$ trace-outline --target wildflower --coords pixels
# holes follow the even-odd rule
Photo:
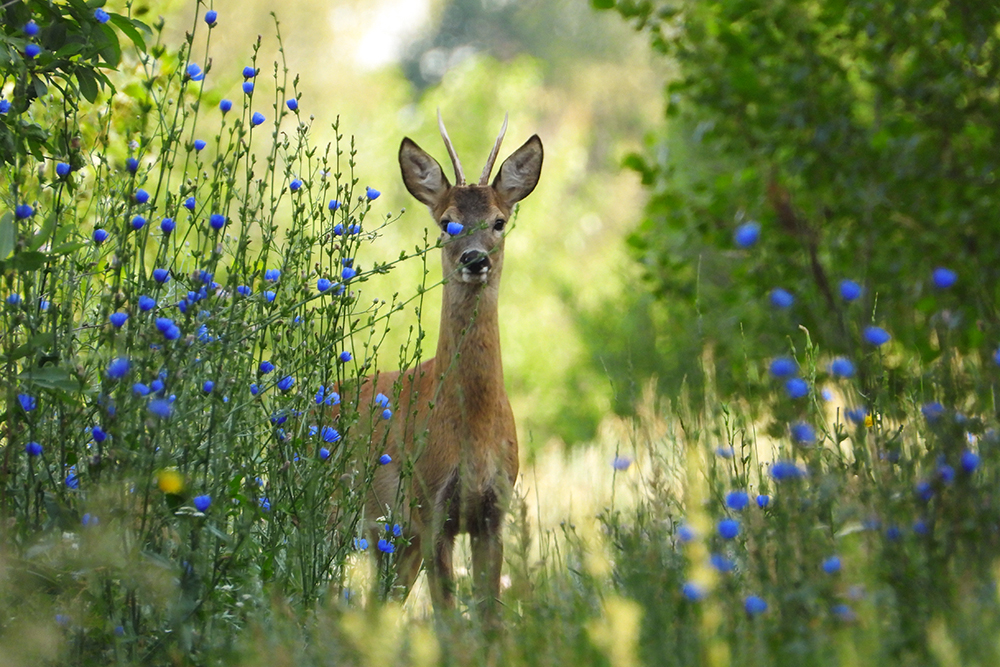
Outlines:
[[[257,75],[258,71],[254,68],[250,66],[246,66],[242,71],[242,75],[245,79],[249,79],[253,78]]]
[[[213,229],[218,230],[222,229],[226,223],[226,217],[221,214],[215,213],[210,215],[210,224]]]
[[[99,426],[94,426],[92,430],[91,429],[91,434],[96,443],[100,443],[104,442],[108,436],[106,432]]]
[[[208,10],[204,16],[204,20],[210,27],[214,27],[217,21],[218,13],[214,10]]]
[[[30,43],[25,46],[24,52],[25,56],[29,59],[34,59],[42,52],[42,48],[38,45],[33,43]]]
[[[700,601],[705,595],[704,589],[699,585],[694,582],[689,581],[682,584],[682,594],[688,601],[695,602]]]
[[[193,146],[195,150],[200,152],[202,150],[208,145],[204,140],[198,139],[193,142]]]
[[[196,204],[196,200],[194,196],[189,196],[184,200],[183,206],[190,211],[194,211]]]
[[[868,416],[866,408],[862,406],[858,408],[845,410],[845,417],[853,423],[860,424],[866,422],[866,417]]]
[[[110,18],[109,14],[104,10],[100,8],[94,9],[94,16],[95,20],[99,23],[104,24],[108,22]]]
[[[938,267],[933,270],[932,275],[932,280],[935,287],[939,289],[946,289],[952,287],[957,281],[957,275],[955,271],[942,267]]]
[[[26,394],[18,394],[18,401],[21,407],[25,412],[29,412],[35,410],[37,406],[37,400],[33,396]]]
[[[731,509],[737,511],[741,511],[749,504],[749,497],[746,491],[740,490],[729,492],[725,499],[725,504]]]
[[[686,524],[682,524],[678,526],[676,533],[677,537],[681,543],[687,543],[693,540],[697,536],[693,528]]]
[[[816,437],[815,432],[812,426],[804,422],[798,422],[793,424],[790,429],[793,440],[799,444],[806,445],[814,444]]]
[[[733,571],[735,568],[735,563],[720,553],[711,553],[709,561],[711,566],[721,573],[727,573]]]
[[[790,479],[795,479],[803,477],[805,473],[794,462],[785,460],[780,460],[773,463],[770,470],[770,474],[773,479],[778,482]]]
[[[342,279],[346,282],[355,277],[357,273],[355,269],[351,267],[345,267],[342,271]]]
[[[99,518],[95,515],[89,513],[85,513],[81,518],[81,523],[83,527],[91,526],[95,526],[99,524]]]
[[[132,385],[133,394],[137,396],[147,396],[150,392],[150,388],[146,385],[142,383],[136,383]]]
[[[760,234],[760,225],[755,221],[751,221],[742,224],[737,227],[734,233],[734,240],[737,246],[746,249],[751,247],[758,242]]]
[[[389,464],[392,460],[392,459],[389,454],[384,454],[380,456],[379,461],[380,465],[385,465]]]
[[[938,467],[938,475],[945,485],[950,485],[954,482],[955,476],[955,470],[951,465],[943,464]]]
[[[250,287],[246,285],[241,285],[236,288],[237,293],[242,296],[247,297],[251,295],[252,291]]]
[[[339,360],[344,363],[346,363],[352,360],[352,356],[350,352],[345,350],[339,354]]]
[[[76,466],[71,466],[67,469],[67,473],[64,482],[67,487],[73,490],[79,489],[79,478],[76,472]]]
[[[204,512],[210,507],[212,499],[210,495],[199,495],[193,498],[193,502],[196,509],[200,512]]]
[[[756,497],[756,502],[761,509],[765,508],[769,505],[770,501],[770,497],[765,494],[761,494]]]
[[[321,460],[325,460],[329,458],[330,454],[330,450],[329,449],[325,447],[321,447],[319,451],[319,455],[321,459]]]
[[[251,394],[255,396],[259,393],[260,389],[258,385],[256,383],[252,383],[250,386],[250,390]]]
[[[266,301],[270,303],[274,301],[276,297],[276,292],[269,290],[264,292],[264,294]]]
[[[735,538],[739,533],[740,527],[740,523],[738,520],[730,518],[726,518],[719,521],[717,526],[720,536],[727,540]]]
[[[19,304],[21,300],[20,294],[12,293],[7,297],[6,301],[8,305],[15,306]]]
[[[782,288],[775,288],[770,293],[770,304],[776,308],[785,309],[791,307],[794,303],[794,296],[788,291]]]
[[[28,455],[32,457],[36,457],[41,455],[43,451],[42,446],[38,443],[33,441],[29,442],[25,445],[25,450]]]
[[[148,403],[148,411],[155,416],[162,419],[168,419],[172,414],[172,404],[169,399],[161,398],[155,398]]]
[[[115,312],[110,315],[109,318],[110,323],[116,328],[120,328],[126,322],[128,318],[128,314],[125,312]]]
[[[343,225],[338,223],[338,224],[334,226],[333,231],[334,236],[338,236],[343,235],[344,231],[344,229]]]
[[[259,375],[265,375],[273,371],[276,367],[269,360],[265,360],[259,363]]]
[[[106,374],[109,379],[116,380],[122,379],[130,370],[130,362],[127,358],[121,357],[112,361],[107,368]]]
[[[162,284],[170,280],[170,275],[169,270],[162,268],[154,269],[152,276],[156,282]]]
[[[366,196],[368,200],[372,201],[376,199],[380,196],[381,192],[370,187],[366,187]]]
[[[839,620],[846,623],[856,620],[856,615],[850,606],[846,604],[836,604],[831,609],[831,613]]]
[[[58,177],[63,178],[67,177],[71,171],[71,166],[67,163],[62,162],[58,162],[56,166],[56,173]]]
[[[248,95],[252,94],[254,87],[254,82],[249,80],[242,83],[242,88],[243,92]]]
[[[284,376],[278,381],[276,386],[283,392],[287,392],[294,386],[295,380],[292,376]]]
[[[139,166],[139,162],[135,157],[130,157],[126,159],[126,170],[133,174],[137,172]]]
[[[918,498],[924,502],[928,502],[933,498],[934,492],[932,485],[926,481],[922,480],[916,483],[915,490]]]
[[[299,107],[297,99],[293,99],[286,100],[286,105],[288,109],[294,112],[297,112]]]
[[[257,126],[265,122],[266,118],[262,113],[258,112],[254,112],[251,118],[251,122],[253,126]]]
[[[39,26],[34,20],[30,20],[23,28],[23,32],[29,37],[33,37],[37,35],[40,30]]]
[[[221,99],[219,105],[219,107],[223,114],[224,114],[230,111],[232,107],[232,102],[228,99]]]
[[[214,388],[214,382],[211,380],[206,380],[203,384],[202,391],[207,394],[212,392]]]
[[[807,395],[809,387],[807,382],[800,378],[794,377],[786,381],[785,385],[788,396],[792,399],[798,399]]]
[[[885,534],[887,539],[891,541],[898,541],[901,537],[901,532],[898,526],[894,525],[891,525],[886,528]]]
[[[330,289],[332,285],[331,281],[325,278],[321,278],[317,280],[317,290],[320,292],[324,292]]]
[[[394,553],[395,547],[392,543],[385,539],[380,539],[378,542],[378,548],[381,552],[385,553],[390,554]]]
[[[845,279],[840,282],[840,293],[842,298],[846,301],[850,302],[856,300],[861,297],[863,290],[860,284],[851,280]]]
[[[734,448],[730,445],[728,446],[722,446],[718,447],[714,450],[716,455],[720,457],[720,458],[729,459],[733,458],[735,454]]]
[[[15,207],[15,217],[18,219],[25,219],[29,218],[34,215],[34,209],[30,205],[26,204],[20,204]]]
[[[259,499],[258,503],[262,511],[267,512],[269,511],[271,506],[268,497],[263,497]]]
[[[186,68],[186,77],[195,82],[203,80],[204,76],[201,69],[199,65],[195,63],[190,63]]]
[[[831,363],[829,368],[831,373],[834,377],[845,378],[853,377],[855,370],[853,363],[849,360],[843,357],[836,357]]]
[[[761,597],[754,595],[750,595],[745,598],[744,606],[747,614],[751,616],[755,616],[766,612],[768,608],[767,602]]]
[[[838,556],[834,555],[825,559],[822,564],[822,568],[824,572],[831,575],[840,572],[841,568],[841,560]]]
[[[141,188],[139,188],[134,195],[134,199],[137,203],[142,204],[148,202],[150,196],[148,192]]]
[[[162,393],[164,389],[164,383],[161,378],[157,378],[153,380],[150,386],[152,391],[158,393]]]
[[[299,190],[302,186],[302,180],[296,178],[291,181],[289,185],[289,189],[294,192]]]
[[[184,483],[183,478],[177,470],[172,468],[167,468],[158,472],[156,481],[157,485],[161,492],[177,495],[184,489]]]
[[[368,543],[367,539],[363,537],[359,537],[354,539],[354,545],[357,550],[366,550],[368,547]]]
[[[135,215],[131,221],[131,225],[133,230],[137,231],[143,228],[146,223],[146,219],[140,215]]]
[[[877,347],[882,345],[889,341],[891,337],[884,329],[874,326],[869,326],[864,329],[863,333],[863,337],[866,342]]]
[[[793,358],[783,356],[774,358],[770,365],[769,370],[772,375],[777,378],[789,377],[795,374],[798,369],[797,364]]]
[[[339,209],[341,205],[339,201],[337,200],[330,200],[328,207],[330,211],[335,211]]]
[[[264,274],[264,280],[271,282],[277,282],[280,278],[282,272],[278,269],[267,269]]]
[[[0,115],[6,114],[10,109],[10,103],[8,100],[0,98]]]
[[[464,231],[464,227],[461,223],[453,222],[449,222],[446,226],[446,233],[452,236],[456,236],[460,235]]]
[[[960,461],[961,468],[965,473],[970,474],[974,472],[978,468],[980,461],[980,457],[977,453],[970,450],[966,450],[961,454]]]
[[[348,233],[352,235],[356,235],[361,232],[361,228],[360,224],[351,224],[348,228]]]

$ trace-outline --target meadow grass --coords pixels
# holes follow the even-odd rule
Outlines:
[[[925,333],[941,351],[930,364],[906,357],[887,332],[871,330],[871,314],[848,308],[855,355],[835,358],[787,317],[775,316],[789,346],[765,358],[750,358],[747,399],[722,402],[712,394],[712,345],[704,347],[705,396],[657,397],[650,387],[635,419],[607,417],[595,444],[567,451],[539,450],[525,460],[507,525],[502,636],[485,633],[472,602],[468,551],[459,551],[458,612],[434,616],[422,583],[404,603],[393,592],[392,548],[407,536],[388,524],[380,559],[365,538],[363,501],[380,449],[364,437],[372,420],[408,418],[392,412],[395,396],[358,406],[358,380],[380,369],[406,368],[421,358],[420,304],[436,295],[426,283],[414,296],[367,294],[366,278],[391,271],[394,263],[368,265],[364,252],[396,218],[379,212],[377,188],[361,184],[352,149],[337,125],[329,144],[317,146],[293,81],[276,65],[276,98],[265,103],[254,98],[258,54],[243,73],[246,93],[238,103],[212,99],[210,61],[188,61],[194,39],[210,40],[212,23],[199,16],[180,50],[156,43],[123,62],[116,94],[94,107],[52,93],[4,117],[77,140],[53,143],[41,157],[26,149],[4,166],[3,269],[0,346],[6,412],[0,455],[0,664],[531,665],[996,665],[1000,441],[992,398],[998,369],[950,350],[946,326]],[[411,340],[399,350],[380,350],[389,321],[409,328]],[[901,367],[924,379],[921,387],[900,392],[891,377]],[[397,261],[427,262],[434,248],[427,242]],[[739,261],[755,262],[752,248],[742,247]]]

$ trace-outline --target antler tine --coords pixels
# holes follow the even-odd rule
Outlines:
[[[437,110],[439,128],[441,135],[453,164],[456,178],[456,185],[465,185],[465,179],[459,159],[446,130],[441,114],[440,109]]]
[[[508,125],[508,114],[505,112],[505,118],[500,132],[493,148],[489,156],[479,181],[479,185],[488,185],[489,179],[503,139]]]

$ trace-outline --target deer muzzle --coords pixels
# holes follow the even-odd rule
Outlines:
[[[466,250],[461,256],[459,261],[462,280],[465,282],[477,282],[486,283],[492,263],[487,253],[480,250]]]

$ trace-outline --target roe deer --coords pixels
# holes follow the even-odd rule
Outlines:
[[[471,535],[474,596],[488,618],[495,619],[503,556],[501,527],[518,470],[518,448],[513,414],[504,387],[499,336],[498,295],[504,256],[505,226],[515,204],[531,193],[539,179],[543,156],[542,143],[536,134],[505,160],[492,184],[488,181],[507,126],[506,118],[477,185],[466,184],[461,165],[438,113],[439,128],[455,170],[456,184],[452,186],[438,162],[407,137],[402,140],[398,156],[405,188],[428,208],[441,233],[444,284],[440,331],[436,356],[404,372],[378,374],[366,382],[359,397],[359,406],[372,404],[375,394],[397,395],[396,417],[373,429],[372,443],[384,443],[392,462],[377,468],[365,509],[369,521],[386,515],[407,526],[408,547],[397,553],[397,584],[406,594],[412,586],[422,562],[426,562],[433,604],[437,611],[455,606],[452,555],[456,535],[464,531]],[[372,461],[384,451],[374,451]]]

